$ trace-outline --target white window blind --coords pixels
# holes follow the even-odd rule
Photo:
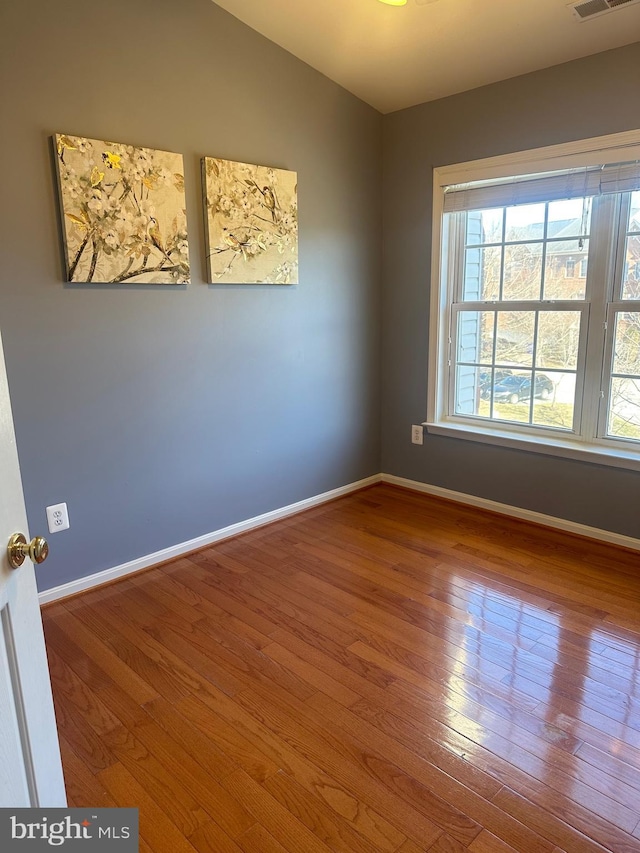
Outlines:
[[[614,164],[535,175],[524,175],[519,177],[444,186],[444,213],[450,213],[473,210],[479,210],[585,197],[640,190],[640,162]]]

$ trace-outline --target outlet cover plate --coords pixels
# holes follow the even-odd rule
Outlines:
[[[51,534],[59,532],[68,529],[70,525],[69,520],[68,511],[66,502],[46,507],[46,512],[48,524],[48,529]]]

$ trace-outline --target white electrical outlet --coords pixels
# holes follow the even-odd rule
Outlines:
[[[423,440],[424,434],[422,425],[412,425],[411,430],[411,440],[413,444],[419,445],[423,445]]]
[[[46,507],[46,512],[47,516],[49,533],[53,533],[68,529],[70,525],[69,520],[68,511],[66,503],[61,503],[59,504]]]

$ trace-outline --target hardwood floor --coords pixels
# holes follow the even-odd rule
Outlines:
[[[48,606],[43,613],[70,806],[136,806],[140,808],[141,850],[159,853],[379,853],[640,853],[640,555],[387,486],[375,487],[92,592]]]

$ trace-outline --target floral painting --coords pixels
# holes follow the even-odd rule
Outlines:
[[[61,205],[68,282],[175,284],[189,283],[190,277],[182,155],[174,153],[57,133],[54,138]]]
[[[204,158],[203,163],[205,192],[207,247],[209,281],[213,283],[247,283],[292,284],[298,283],[298,244],[297,177],[296,172],[213,158]]]

